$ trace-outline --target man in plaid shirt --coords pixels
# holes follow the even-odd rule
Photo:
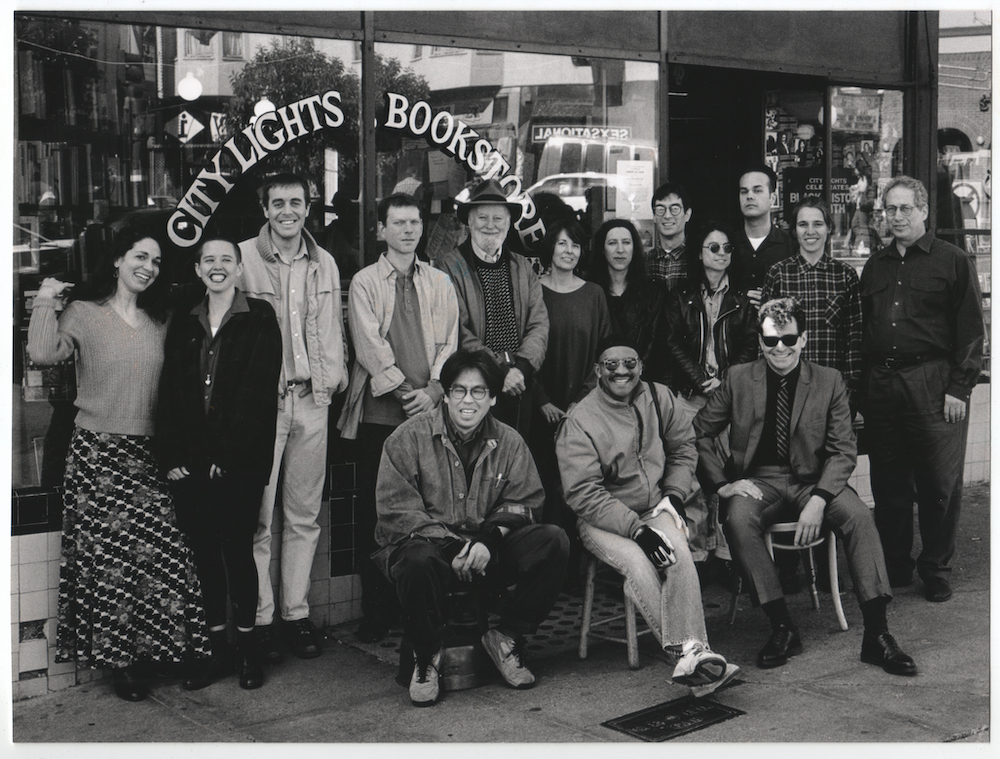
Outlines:
[[[656,224],[657,240],[647,256],[647,275],[651,280],[663,283],[666,289],[670,290],[684,285],[687,277],[687,265],[685,228],[692,215],[688,192],[677,183],[665,183],[656,189],[651,202]]]
[[[809,341],[803,351],[803,358],[821,365],[837,369],[841,372],[849,390],[852,413],[856,412],[861,370],[861,337],[862,319],[859,278],[855,270],[848,264],[832,258],[827,248],[832,222],[829,210],[821,199],[815,196],[808,196],[796,207],[792,217],[799,248],[796,254],[771,266],[766,275],[761,302],[783,297],[794,297],[804,308]]]

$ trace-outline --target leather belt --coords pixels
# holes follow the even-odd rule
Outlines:
[[[944,357],[944,354],[936,353],[919,353],[897,356],[888,356],[883,358],[876,362],[876,365],[891,371],[918,365],[926,362]]]

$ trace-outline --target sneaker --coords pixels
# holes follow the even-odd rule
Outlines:
[[[310,659],[319,657],[321,653],[319,632],[307,617],[297,620],[283,622],[282,629],[288,646],[299,659]]]
[[[491,629],[484,634],[481,640],[483,647],[508,685],[518,689],[529,689],[535,684],[535,677],[523,663],[523,641],[517,641],[495,629]]]
[[[696,640],[689,640],[684,643],[681,657],[677,663],[672,676],[673,682],[691,687],[706,685],[717,681],[726,673],[727,663],[724,657],[710,650],[706,644]]]
[[[699,698],[706,696],[718,690],[730,682],[740,671],[739,666],[734,664],[727,664],[723,675],[715,681],[710,683],[691,687],[691,692],[694,697]]]
[[[423,660],[418,656],[415,662],[414,668],[409,687],[409,693],[412,705],[420,707],[431,706],[438,700],[440,691],[439,677],[442,655],[441,648],[428,660]]]

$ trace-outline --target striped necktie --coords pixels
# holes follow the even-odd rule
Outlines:
[[[780,377],[779,382],[779,387],[777,395],[776,412],[776,450],[779,460],[788,461],[789,445],[789,425],[790,419],[789,394],[787,377]]]

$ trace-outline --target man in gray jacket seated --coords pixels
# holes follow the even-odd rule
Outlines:
[[[740,669],[709,648],[697,572],[688,547],[687,529],[682,516],[683,500],[690,491],[697,458],[694,435],[689,418],[674,408],[673,396],[667,387],[639,381],[643,369],[637,346],[624,337],[611,335],[599,343],[595,368],[599,385],[569,411],[557,434],[556,449],[566,500],[578,517],[578,529],[585,548],[625,577],[627,592],[667,654],[676,662],[672,678],[675,683],[690,686],[695,697],[708,695],[732,679]]]

